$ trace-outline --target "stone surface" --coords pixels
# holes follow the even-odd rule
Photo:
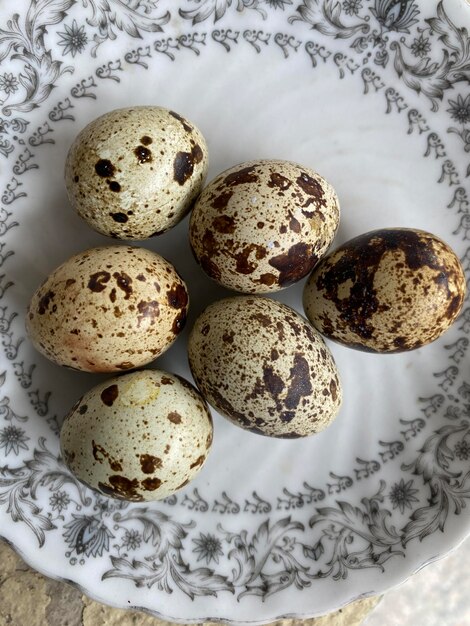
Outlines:
[[[112,608],[96,602],[85,596],[77,589],[64,583],[46,578],[29,568],[7,543],[0,541],[0,626],[173,626],[170,622],[165,622],[145,613]],[[316,619],[304,620],[284,620],[276,622],[276,626],[359,626],[377,604],[380,598],[371,598],[355,602],[338,611]],[[208,623],[197,626],[209,626]]]
[[[111,626],[175,626],[170,622],[165,622],[144,613],[132,611],[126,611],[105,606],[87,598],[83,597],[85,607],[83,613],[83,626],[96,626],[100,624],[105,624]],[[360,626],[366,617],[379,602],[379,598],[371,598],[364,600],[359,600],[338,611],[315,619],[303,620],[283,620],[275,622],[276,626]],[[201,626],[212,626],[212,622],[204,622]]]
[[[47,579],[47,583],[46,592],[50,599],[50,601],[46,608],[46,622],[47,626],[82,626],[83,622],[82,619],[84,608],[83,596],[80,590],[72,586],[59,581]]]
[[[46,617],[46,612],[50,599],[47,593],[47,583],[44,577],[28,569],[27,571],[19,570],[11,573],[9,577],[2,581],[0,589],[1,596],[0,613],[0,626],[43,626],[47,624]]]
[[[318,618],[303,620],[284,620],[275,622],[275,626],[358,626],[362,624],[365,619],[380,601],[380,597],[374,597],[357,601],[352,603],[340,610]]]
[[[83,626],[169,626],[175,626],[171,623],[162,621],[144,613],[121,610],[102,605],[84,597]],[[378,604],[379,598],[370,598],[353,603],[338,611],[319,618],[307,620],[284,620],[276,622],[274,626],[359,626],[370,612]],[[212,623],[207,622],[196,626],[212,626]]]

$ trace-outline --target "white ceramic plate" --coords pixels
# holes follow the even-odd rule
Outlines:
[[[415,0],[17,0],[0,8],[0,329],[3,352],[0,382],[0,532],[33,566],[47,575],[72,581],[90,595],[113,606],[142,608],[167,619],[198,622],[215,619],[256,624],[287,616],[305,617],[327,612],[363,595],[383,592],[459,543],[470,531],[470,299],[453,328],[434,344],[409,354],[376,356],[331,345],[343,380],[344,405],[335,423],[323,434],[304,440],[271,440],[242,431],[215,414],[215,444],[208,463],[195,482],[161,504],[133,505],[101,497],[77,484],[59,459],[58,430],[63,416],[81,393],[103,378],[59,369],[35,353],[24,334],[24,312],[31,293],[50,271],[76,251],[109,241],[89,229],[69,208],[63,182],[63,161],[74,135],[94,117],[113,108],[134,104],[161,104],[184,114],[201,128],[209,142],[212,175],[242,160],[273,157],[293,160],[315,168],[335,185],[342,203],[342,223],[336,244],[372,228],[392,226],[417,227],[433,232],[452,244],[470,276],[470,38],[463,25],[470,25],[470,7],[462,0],[446,0],[438,4]],[[202,274],[188,250],[186,221],[163,237],[142,243],[171,259],[188,283],[193,303],[188,328],[206,303],[226,294]],[[155,365],[190,378],[185,350],[186,332]],[[277,295],[300,311],[302,283]]]

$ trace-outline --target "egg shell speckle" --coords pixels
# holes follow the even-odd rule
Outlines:
[[[437,339],[455,320],[464,302],[466,289],[465,276],[459,259],[450,247],[436,236],[421,230],[396,228],[371,231],[349,241],[323,259],[309,278],[304,290],[304,307],[307,317],[322,334],[349,347],[372,352],[388,353],[405,351],[421,347]]]
[[[190,367],[197,385],[208,402],[235,424],[253,432],[273,437],[296,438],[310,435],[323,429],[334,419],[341,405],[342,393],[340,381],[333,357],[321,337],[306,320],[290,307],[268,298],[247,296],[239,296],[219,301],[211,305],[198,317],[190,335],[188,349]]]
[[[103,234],[122,239],[144,239],[164,232],[179,222],[189,211],[193,202],[201,190],[207,174],[208,162],[208,150],[203,136],[196,126],[175,112],[159,107],[144,106],[114,110],[94,120],[81,131],[72,144],[66,159],[65,178],[69,200],[76,211],[93,228]]]
[[[224,286],[240,292],[251,293],[274,292],[289,286],[307,275],[330,246],[339,224],[339,202],[333,187],[314,171],[291,162],[276,160],[262,160],[243,163],[223,172],[210,182],[197,200],[190,219],[190,242],[196,258],[208,276]]]
[[[133,501],[159,500],[168,496],[188,484],[202,469],[212,444],[213,432],[212,418],[204,400],[189,382],[173,374],[157,370],[144,370],[113,378],[94,387],[77,402],[64,420],[60,437],[62,455],[67,465],[76,477],[90,487],[108,496]]]
[[[158,254],[144,248],[116,245],[89,249],[72,257],[51,273],[34,294],[29,305],[26,320],[26,328],[32,342],[39,351],[57,364],[91,372],[111,372],[127,370],[149,363],[165,351],[174,341],[185,324],[189,301],[185,284],[172,265]]]

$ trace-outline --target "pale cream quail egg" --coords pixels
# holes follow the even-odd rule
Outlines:
[[[158,500],[166,497],[185,486],[199,473],[205,462],[211,446],[213,434],[212,418],[204,400],[189,382],[173,374],[157,370],[143,370],[113,378],[94,387],[77,402],[64,420],[60,436],[62,455],[67,466],[80,481],[107,496],[134,501]]]
[[[26,326],[30,339],[39,351],[57,364],[91,372],[108,372],[128,370],[147,364],[164,352],[175,340],[185,324],[189,300],[185,284],[173,266],[161,256],[149,250],[138,247],[116,245],[89,249],[73,256],[52,272],[33,295],[26,315]]]
[[[454,322],[462,307],[466,291],[465,275],[457,255],[447,244],[434,235],[420,230],[400,228],[374,230],[352,239],[324,258],[314,271],[305,286],[303,299],[306,316],[322,334],[347,346],[370,352],[400,352],[421,347],[437,339]]]
[[[336,416],[342,402],[342,389],[333,357],[321,337],[306,320],[290,307],[268,298],[248,296],[240,296],[222,300],[210,305],[197,319],[190,335],[188,349],[190,367],[196,383],[205,399],[222,414],[235,424],[253,432],[273,437],[296,438],[311,435],[325,428]]]
[[[207,173],[208,161],[207,145],[202,134],[194,124],[173,111],[153,106],[138,106],[111,111],[92,121],[78,134],[68,153],[65,169],[65,181],[70,202],[79,215],[93,228],[103,234],[122,239],[143,239],[163,233],[176,224],[186,215],[201,190]]]
[[[339,202],[333,187],[323,178],[309,168],[291,162],[276,160],[262,160],[243,163],[221,173],[205,188],[195,204],[190,221],[190,242],[197,261],[208,275],[222,285],[239,292],[252,293],[274,292],[287,287],[307,275],[330,246],[339,224]]]

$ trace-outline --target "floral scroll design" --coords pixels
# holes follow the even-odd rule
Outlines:
[[[291,23],[299,20],[307,23],[322,34],[336,38],[351,38],[358,32],[362,33],[352,41],[351,48],[361,56],[364,65],[372,59],[376,65],[386,67],[391,61],[398,75],[409,88],[428,97],[435,112],[438,107],[438,101],[443,99],[444,92],[460,82],[470,82],[470,41],[467,29],[457,27],[446,14],[442,0],[438,4],[435,17],[424,19],[423,25],[410,30],[419,20],[420,11],[413,0],[376,0],[372,3],[356,3],[357,10],[348,10],[349,4],[333,0],[305,0],[297,9],[298,14],[288,18]]]
[[[442,0],[438,4],[436,17],[425,19],[427,26],[420,30],[421,41],[427,44],[424,48],[415,48],[414,55],[419,51],[419,60],[415,62],[406,61],[404,56],[405,40],[396,41],[391,44],[391,49],[394,53],[394,67],[398,74],[409,88],[428,97],[433,111],[438,109],[438,100],[442,100],[445,92],[449,89],[455,88],[456,84],[462,82],[470,83],[470,40],[467,28],[457,28],[447,15]],[[431,37],[434,45],[436,38],[441,44],[440,58],[432,60],[430,45]],[[415,46],[419,45],[419,39],[413,41]],[[423,37],[426,32],[427,38]]]
[[[35,535],[41,548],[44,544],[46,539],[46,532],[55,529],[60,521],[64,519],[61,513],[65,506],[60,507],[57,503],[57,495],[65,485],[69,484],[75,487],[79,500],[74,502],[76,508],[81,509],[83,505],[91,505],[91,498],[85,494],[85,490],[70,474],[60,460],[45,447],[45,438],[40,438],[31,458],[25,461],[23,465],[16,468],[0,467],[0,504],[7,506],[7,512],[14,522],[24,522]],[[51,493],[52,509],[46,515],[36,503],[37,493],[39,489],[46,489]],[[66,498],[70,504],[71,499],[68,494]],[[52,515],[55,509],[57,518]]]
[[[102,579],[126,578],[139,587],[158,588],[167,593],[180,589],[189,597],[233,593],[240,599],[248,595],[266,598],[289,587],[308,588],[316,578],[342,579],[359,569],[373,568],[383,572],[388,559],[404,556],[407,543],[444,529],[449,514],[460,514],[470,496],[469,474],[464,468],[470,456],[470,384],[464,383],[457,388],[458,399],[452,395],[469,342],[462,336],[457,343],[446,347],[451,365],[435,375],[439,393],[422,399],[422,416],[401,421],[403,441],[412,441],[438,410],[448,422],[425,440],[415,460],[403,465],[399,481],[371,486],[372,495],[357,503],[349,500],[345,492],[354,484],[351,477],[330,473],[331,481],[322,490],[305,482],[298,492],[284,488],[276,503],[269,503],[255,492],[241,506],[223,492],[214,502],[206,501],[197,490],[166,502],[169,506],[180,505],[174,517],[148,507],[137,507],[99,497],[75,482],[56,455],[49,451],[43,438],[34,446],[26,439],[20,447],[22,416],[12,412],[8,399],[0,401],[3,430],[14,426],[18,431],[5,430],[1,443],[21,466],[0,466],[0,504],[15,523],[27,524],[43,547],[50,533],[65,543],[65,556],[73,566],[98,558],[109,559],[109,568]],[[410,123],[408,133],[429,133],[428,123],[416,109],[410,109],[400,94],[388,88],[366,63],[360,72],[360,65],[342,53],[334,54],[314,42],[305,42],[305,50],[314,64],[329,61],[337,66],[340,78],[357,72],[364,81],[364,93],[374,93],[383,89],[388,113],[401,116]],[[81,97],[97,98],[95,92],[103,76],[96,74],[78,84],[66,99],[49,112],[49,122],[30,135],[29,144],[35,153],[50,141],[54,125],[62,120],[73,120],[70,103]],[[346,39],[371,34],[371,16],[364,14],[365,1],[345,0],[327,28],[355,27]],[[383,38],[392,33],[406,34],[416,16],[411,2],[404,2],[401,13],[386,1],[374,3]],[[452,184],[453,169],[446,165],[442,184],[449,184],[452,198],[447,208],[463,219],[461,230],[455,231],[466,241],[470,236],[468,197],[459,180]],[[466,128],[467,121],[467,97],[456,93],[447,103],[456,129]],[[19,161],[16,181],[5,190],[6,204],[12,204],[20,195],[22,175],[34,165],[23,167],[33,155],[25,151],[23,161]],[[186,47],[198,55],[207,35],[191,33],[170,45],[172,55]],[[412,54],[425,58],[437,41],[423,30],[417,38],[407,40]],[[15,314],[0,306],[0,331],[7,351],[13,345],[10,330]],[[380,441],[380,459],[384,464],[405,450],[402,441]],[[49,393],[34,389],[27,393],[38,415],[48,414]],[[224,521],[200,532],[194,521],[195,516],[208,511],[220,513]],[[19,360],[13,364],[19,383],[29,390],[34,366]],[[442,143],[434,133],[426,134],[426,157],[444,159]],[[235,526],[232,519],[242,510],[261,516],[249,531]],[[369,476],[380,464],[375,460],[357,459],[356,479]],[[153,51],[149,45],[124,60],[146,68]],[[457,329],[469,335],[470,310],[467,305]],[[12,214],[1,208],[0,223],[5,225],[1,235],[18,222],[7,222]],[[257,5],[284,12],[290,3],[266,2]],[[230,40],[231,51],[243,41],[252,46],[249,35]],[[0,276],[1,297],[13,283]],[[260,50],[277,41],[265,33]],[[48,509],[38,506],[40,490],[49,502]],[[0,265],[14,252],[6,251],[0,246]],[[320,506],[327,494],[334,495],[333,505]],[[469,272],[470,248],[462,261]],[[76,37],[82,27],[69,22]],[[25,128],[28,122],[19,117],[18,128]],[[218,2],[237,9],[241,5]],[[364,53],[362,59],[376,59]],[[155,43],[154,52],[163,52]]]
[[[242,12],[246,10],[254,11],[265,20],[268,14],[266,10],[273,9],[282,11],[290,7],[294,4],[293,0],[186,0],[183,8],[179,8],[179,15],[186,20],[190,20],[193,25],[212,19],[214,23],[224,17],[228,9],[234,9],[238,12]]]
[[[138,586],[156,587],[160,590],[170,593],[177,587],[192,599],[202,595],[217,595],[218,591],[225,590],[233,592],[233,586],[227,577],[216,573],[213,569],[203,566],[190,567],[183,555],[183,542],[187,535],[188,530],[196,526],[194,521],[184,524],[175,521],[165,514],[145,507],[131,509],[125,513],[115,513],[113,517],[115,531],[125,529],[120,544],[116,544],[119,553],[110,557],[113,568],[103,574],[103,579],[115,577],[131,579]],[[200,538],[199,549],[208,564],[213,558],[216,565],[220,541],[209,536]],[[142,541],[152,552],[143,559],[130,558],[126,552],[122,553],[123,548],[131,552],[139,547]]]
[[[47,46],[47,39],[50,28],[63,22],[76,0],[32,0],[25,17],[15,14],[0,29],[0,63],[8,57],[13,63],[12,67],[19,68],[16,75],[11,72],[0,75],[0,105],[2,114],[8,117],[15,111],[24,113],[33,110],[46,100],[62,74],[73,72],[73,67],[64,64],[62,60],[53,57],[53,52]],[[142,31],[157,32],[170,20],[169,12],[157,14],[158,0],[81,0],[82,9],[80,15],[85,18],[87,26],[95,32],[92,37],[94,44],[90,55],[96,56],[97,48],[108,39],[114,40],[120,30],[133,37],[140,38]],[[69,53],[73,56],[83,51],[89,40],[85,25],[74,20],[69,24],[63,23],[63,30],[58,33],[58,45],[62,46],[63,56]]]
[[[64,32],[58,32],[59,38],[58,45],[62,47],[63,51],[62,53],[64,57],[69,54],[73,57],[83,52],[88,42],[88,38],[85,29],[85,25],[78,26],[77,21],[74,19],[71,25],[64,23]]]
[[[425,19],[419,27],[420,12],[413,0],[305,0],[295,8],[292,0],[187,0],[178,9],[179,16],[195,25],[208,20],[219,21],[229,9],[239,12],[251,12],[266,20],[269,11],[285,14],[290,23],[302,21],[325,36],[337,39],[352,39],[350,46],[365,64],[371,61],[382,68],[393,62],[394,69],[402,81],[411,89],[426,96],[431,102],[432,110],[436,111],[446,92],[462,82],[470,82],[470,46],[467,29],[456,27],[446,14],[442,1],[438,5],[435,17]],[[0,75],[0,111],[9,118],[14,111],[28,112],[46,100],[60,77],[74,70],[60,59],[54,58],[50,48],[50,37],[56,36],[55,55],[61,49],[63,58],[72,57],[85,51],[93,41],[89,54],[96,56],[98,47],[107,40],[115,40],[120,31],[139,39],[143,32],[161,32],[170,19],[170,13],[158,9],[159,0],[80,0],[81,10],[75,12],[80,21],[67,17],[77,0],[32,0],[25,18],[15,14],[0,30],[0,62],[5,59],[15,60],[16,74],[10,71]],[[463,140],[466,152],[470,150],[470,131],[465,113],[468,108],[467,96],[462,93],[448,100],[450,115],[462,126],[451,126],[448,131],[457,134]],[[6,156],[12,151],[12,143],[1,137],[0,152]],[[50,32],[51,27],[59,24],[60,31]]]
[[[303,22],[322,35],[336,39],[351,39],[351,47],[359,57],[362,64],[372,63],[383,68],[392,65],[395,72],[408,88],[428,98],[432,111],[437,111],[448,90],[456,89],[460,83],[470,83],[470,39],[466,27],[456,27],[445,11],[443,1],[439,2],[434,16],[423,19],[414,0],[318,0],[303,0],[295,9],[291,0],[196,0],[186,0],[178,15],[196,25],[211,19],[215,23],[222,19],[229,10],[240,12],[251,11],[263,19],[267,19],[267,9],[285,11],[290,23]],[[460,93],[454,98],[449,98],[447,111],[453,121],[457,121],[459,125],[449,127],[448,132],[457,134],[463,142],[465,151],[470,152],[469,94]],[[467,172],[470,177],[470,163]]]
[[[455,133],[463,141],[465,152],[470,152],[470,92],[465,98],[461,95],[459,93],[455,99],[449,98],[448,102],[449,106],[447,110],[450,114],[453,121],[457,123],[457,126],[453,126],[447,129],[449,133]],[[470,164],[468,164],[466,175],[470,177]]]
[[[395,72],[408,88],[428,98],[432,111],[436,112],[449,90],[457,89],[462,92],[448,98],[446,110],[455,124],[448,128],[448,132],[457,134],[463,142],[465,151],[470,152],[470,97],[458,85],[470,83],[470,37],[466,27],[457,27],[447,15],[442,0],[438,3],[435,16],[424,19],[419,26],[420,11],[413,0],[376,0],[369,2],[347,0],[341,4],[338,0],[305,0],[297,8],[297,14],[288,18],[290,22],[303,21],[322,34],[334,38],[354,38],[350,46],[360,57],[363,64],[373,63],[383,68],[392,63]],[[470,163],[466,173],[470,177]]]
[[[237,534],[226,530],[219,524],[214,534],[199,533],[198,537],[192,540],[196,566],[190,567],[183,557],[182,545],[188,531],[194,527],[194,522],[187,524],[176,523],[162,513],[143,508],[122,515],[115,514],[116,528],[123,524],[134,523],[133,529],[125,532],[122,544],[131,550],[144,542],[153,553],[137,559],[127,556],[111,556],[112,568],[105,573],[103,578],[122,577],[130,579],[138,586],[156,587],[170,593],[176,586],[192,599],[199,595],[215,595],[222,591],[237,593],[238,600],[247,595],[256,595],[265,598],[294,584],[299,588],[311,585],[311,576],[308,565],[300,562],[306,558],[296,554],[302,545],[294,536],[296,532],[304,530],[304,525],[287,517],[273,523],[269,520],[264,521],[251,536],[245,529]],[[228,558],[233,564],[231,577],[216,571],[220,557]],[[208,566],[197,566],[202,561]]]
[[[414,487],[414,479],[402,479],[390,487],[381,479],[378,492],[371,498],[363,498],[360,508],[343,501],[337,503],[337,507],[326,507],[317,511],[310,521],[312,527],[321,528],[322,536],[315,547],[316,551],[328,554],[327,567],[317,572],[320,577],[346,578],[350,570],[368,567],[378,568],[383,571],[383,564],[394,556],[404,555],[404,549],[409,542],[416,539],[421,540],[439,530],[443,532],[449,513],[459,514],[465,508],[470,497],[470,471],[461,469],[470,446],[470,421],[464,420],[459,424],[449,424],[440,428],[427,438],[416,459],[412,463],[402,465],[402,470],[420,478],[429,491],[428,504],[423,504],[417,496],[419,490]],[[399,530],[392,522],[393,513],[387,505],[387,501],[402,514],[408,509],[413,510],[407,521]],[[470,419],[470,405],[466,413]]]
[[[227,521],[206,532],[197,532],[195,520],[184,522],[152,507],[134,505],[97,496],[91,498],[88,491],[71,477],[58,457],[51,453],[42,438],[31,459],[18,468],[0,468],[0,504],[5,505],[13,520],[27,524],[37,537],[40,546],[44,545],[47,531],[59,528],[68,549],[65,555],[72,565],[85,563],[85,559],[109,556],[111,567],[103,574],[103,579],[128,578],[138,587],[156,588],[170,594],[176,587],[191,598],[223,592],[235,593],[238,599],[253,594],[263,599],[293,585],[300,589],[309,587],[316,578],[345,579],[351,571],[372,568],[384,571],[388,559],[403,556],[407,543],[443,530],[450,513],[460,514],[470,498],[470,473],[467,461],[470,457],[470,404],[464,404],[459,423],[447,423],[427,437],[414,460],[401,466],[406,477],[391,485],[381,479],[377,493],[362,499],[359,507],[345,500],[336,500],[336,506],[316,506],[316,512],[307,522],[312,532],[306,532],[306,524],[290,515],[262,521],[254,532],[243,530],[232,531],[226,527]],[[49,510],[46,515],[34,502],[39,489],[49,492]],[[465,384],[460,388],[464,400],[470,386]],[[227,575],[223,561],[231,564],[231,575]],[[419,489],[419,481],[426,489]]]

